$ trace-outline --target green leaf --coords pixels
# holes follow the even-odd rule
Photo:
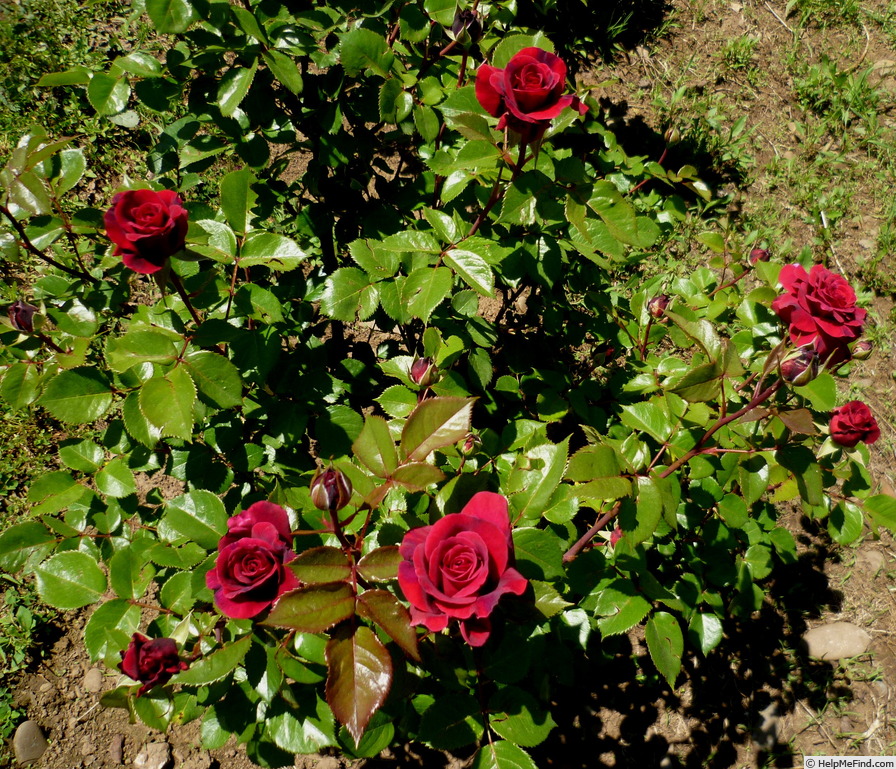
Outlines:
[[[30,363],[18,362],[9,366],[0,384],[0,397],[14,409],[19,409],[34,402],[38,396],[38,386],[41,376],[37,366]]]
[[[447,27],[450,27],[455,17],[456,9],[456,0],[425,0],[424,5],[424,9],[427,15],[437,23]]]
[[[327,278],[320,306],[323,313],[331,318],[348,322],[355,320],[357,314],[366,319],[376,308],[376,294],[372,289],[370,277],[363,271],[353,267],[339,268]]]
[[[125,72],[144,78],[158,77],[162,75],[162,66],[159,60],[148,53],[140,51],[133,51],[126,55],[117,57],[113,63],[113,67]]]
[[[258,61],[256,57],[249,68],[241,67],[231,67],[225,74],[220,82],[217,95],[217,102],[222,114],[226,117],[232,116],[249,91],[258,67]]]
[[[59,72],[43,74],[35,85],[42,87],[49,87],[73,85],[85,85],[89,84],[92,72],[87,68],[79,65],[67,70]]]
[[[829,411],[836,406],[837,390],[836,380],[830,373],[823,372],[806,385],[793,388],[796,393],[810,401],[811,407],[817,411]]]
[[[264,624],[291,628],[306,633],[319,633],[348,618],[354,614],[354,593],[352,587],[345,582],[333,582],[306,586],[286,593],[280,597],[265,620]]]
[[[113,599],[101,605],[94,611],[84,627],[84,644],[92,661],[117,656],[118,652],[126,648],[131,639],[132,634],[138,630],[140,622],[140,608],[123,599]]]
[[[530,756],[519,747],[509,742],[501,740],[490,742],[479,749],[475,756],[472,769],[537,769],[536,765]]]
[[[688,629],[688,636],[692,644],[700,649],[705,656],[718,645],[723,635],[722,621],[715,615],[707,613],[695,612],[691,619]]]
[[[563,599],[559,592],[549,583],[531,579],[530,584],[532,585],[535,596],[535,607],[538,612],[543,615],[546,619],[556,615],[573,604]]]
[[[444,253],[443,261],[450,267],[472,288],[485,296],[494,297],[494,277],[492,269],[483,257],[471,250],[459,249],[452,249]]]
[[[307,258],[307,254],[291,239],[275,233],[261,231],[257,231],[248,235],[240,251],[239,263],[241,267],[262,266],[278,271],[289,271],[295,269]]]
[[[492,52],[491,62],[493,66],[503,69],[515,55],[525,48],[534,47],[540,48],[553,54],[555,49],[552,43],[544,34],[539,32],[533,35],[521,34],[513,34],[505,36]]]
[[[674,322],[685,334],[696,342],[706,353],[710,359],[714,361],[719,360],[722,350],[722,342],[711,323],[707,320],[691,321],[673,312],[667,310],[665,316]]]
[[[619,578],[614,580],[600,591],[595,609],[595,613],[600,616],[598,620],[598,627],[603,637],[624,633],[642,621],[650,611],[651,605],[637,589],[630,579]]]
[[[629,498],[624,500],[619,516],[619,525],[626,537],[634,545],[640,544],[652,536],[662,517],[663,509],[662,495],[657,481],[650,478],[638,477],[637,502]]]
[[[109,462],[103,469],[96,473],[94,480],[99,491],[108,497],[119,498],[128,496],[136,493],[136,483],[133,473],[128,466],[127,460],[121,457],[117,457]]]
[[[172,683],[181,685],[200,686],[212,683],[223,678],[233,671],[243,660],[251,645],[254,637],[250,634],[211,653],[192,663],[188,669],[179,673],[172,678]]]
[[[656,402],[641,402],[622,406],[621,420],[625,425],[634,429],[644,431],[661,443],[665,442],[671,437],[673,426],[670,420]]]
[[[54,549],[59,538],[42,524],[36,521],[28,521],[10,527],[0,534],[0,569],[8,573],[14,574],[20,570],[29,562],[41,559]]]
[[[191,609],[195,601],[192,585],[192,574],[188,572],[179,572],[170,577],[163,585],[159,593],[159,600],[163,606],[179,614],[184,615]]]
[[[423,462],[414,462],[401,465],[392,473],[390,480],[412,491],[422,491],[433,484],[438,483],[445,479],[445,474],[438,468],[433,465]]]
[[[556,724],[548,711],[540,707],[536,699],[528,692],[516,686],[508,686],[499,690],[489,701],[488,706],[490,727],[500,736],[511,743],[528,747],[533,747],[544,741]]]
[[[109,581],[114,592],[122,599],[139,599],[144,595],[148,586],[155,574],[155,570],[152,564],[147,564],[133,547],[127,547],[116,552],[108,562],[109,568]]]
[[[394,441],[392,437],[386,420],[379,416],[371,415],[365,419],[364,427],[352,446],[352,450],[355,457],[379,478],[388,479],[398,465],[398,457]]]
[[[880,494],[869,497],[864,500],[864,508],[874,526],[883,526],[887,528],[892,532],[896,532],[896,498],[886,494]]]
[[[775,452],[775,459],[785,468],[792,472],[798,485],[801,498],[809,504],[814,506],[821,505],[824,499],[824,485],[821,467],[815,459],[815,455],[808,447],[787,445],[782,447]]]
[[[303,80],[297,64],[291,57],[279,51],[269,49],[263,52],[262,56],[266,64],[278,81],[294,94],[300,94],[303,89]]]
[[[398,575],[398,566],[403,559],[399,552],[398,546],[382,546],[363,556],[358,563],[358,573],[364,580],[378,582],[396,579]]]
[[[107,587],[106,577],[94,559],[86,553],[78,551],[66,551],[53,556],[36,568],[35,572],[38,592],[42,600],[51,606],[60,609],[73,609],[88,605],[101,599]]]
[[[252,184],[257,181],[255,176],[248,168],[229,173],[220,181],[220,196],[221,208],[229,225],[235,233],[244,234],[251,229],[251,221],[257,195],[252,189]]]
[[[409,417],[402,432],[401,446],[409,461],[424,461],[432,451],[457,443],[469,433],[473,398],[436,397],[422,401]]]
[[[94,473],[101,467],[105,456],[103,449],[93,441],[88,439],[78,441],[74,439],[65,441],[60,445],[59,452],[60,461],[66,466],[72,469],[87,473]]]
[[[79,367],[67,371],[63,371],[50,380],[39,401],[54,417],[64,422],[74,424],[85,424],[95,421],[104,415],[112,405],[113,397],[107,380],[100,371],[92,367]]]
[[[560,539],[554,534],[548,530],[531,527],[513,529],[512,535],[518,570],[525,576],[531,579],[542,580],[548,580],[560,578],[565,575],[562,559],[563,552]]]
[[[227,531],[228,516],[222,501],[212,492],[204,490],[194,490],[170,500],[166,504],[164,520],[171,529],[181,535],[193,540],[207,550],[216,549],[221,538]]]
[[[192,439],[193,417],[193,406],[196,396],[196,388],[186,370],[182,366],[172,370],[164,378],[153,378],[142,385],[139,396],[139,407],[148,422],[158,428],[163,436],[171,436],[188,440]]]
[[[352,575],[352,564],[348,557],[338,547],[322,546],[303,551],[288,566],[303,584],[325,583],[347,581]]]
[[[315,696],[312,709],[311,697],[306,695],[299,698],[299,709],[294,712],[292,708],[286,709],[277,704],[265,717],[265,731],[279,748],[292,753],[305,754],[316,753],[327,747],[336,745],[337,741],[334,732],[333,717],[325,702]]]
[[[357,745],[374,713],[383,705],[391,687],[393,674],[391,656],[369,627],[341,627],[327,644],[326,653],[328,672],[326,687],[326,699],[336,717],[347,729]]]
[[[135,391],[128,394],[122,406],[122,415],[126,430],[131,436],[143,445],[151,449],[155,447],[161,436],[161,430],[147,420],[139,406],[139,392]]]
[[[359,616],[374,622],[384,630],[402,649],[409,656],[415,660],[420,661],[416,629],[412,627],[410,614],[406,607],[401,604],[395,596],[387,591],[378,589],[364,591],[358,598],[357,612]]]
[[[401,385],[393,385],[385,390],[381,396],[375,399],[389,416],[396,418],[403,418],[408,416],[416,406],[418,402],[417,395],[405,386]]]
[[[681,668],[681,658],[683,651],[683,638],[681,628],[677,619],[669,613],[663,612],[655,612],[647,622],[645,633],[649,653],[657,668],[674,690],[676,680]]]
[[[102,73],[95,73],[88,84],[87,93],[88,99],[98,114],[106,116],[114,115],[121,112],[125,109],[130,93],[130,86],[126,78],[118,78]]]
[[[434,309],[446,299],[450,293],[453,283],[453,276],[447,267],[421,267],[411,272],[404,283],[401,293],[408,312],[424,321],[428,321]]]
[[[480,739],[484,732],[480,706],[476,698],[467,693],[449,693],[438,698],[421,716],[418,738],[438,750],[453,750],[474,743]]]
[[[512,507],[523,517],[529,519],[539,518],[556,490],[566,471],[569,438],[558,444],[545,444],[532,448],[525,453],[525,459],[530,469],[520,471],[524,480],[514,482],[514,489],[521,485],[523,490],[510,496]]]
[[[155,331],[133,330],[121,337],[110,337],[106,346],[106,356],[108,364],[111,370],[121,374],[135,365],[146,362],[166,365],[174,362],[178,354],[178,349],[173,340],[166,334]]]
[[[190,24],[196,17],[192,4],[187,0],[146,0],[145,5],[147,13],[156,32],[171,34],[180,34],[186,31]]]
[[[242,384],[239,371],[230,360],[219,354],[206,351],[195,351],[187,354],[184,360],[185,367],[201,397],[219,408],[230,408],[242,404]]]
[[[861,536],[864,526],[864,519],[860,508],[850,502],[842,501],[832,508],[827,520],[828,532],[834,541],[841,545],[848,545],[853,543]]]
[[[385,38],[373,31],[364,27],[357,27],[342,36],[339,48],[340,61],[347,74],[354,76],[361,74],[364,70],[369,69],[383,78],[387,78],[395,56],[390,49]]]

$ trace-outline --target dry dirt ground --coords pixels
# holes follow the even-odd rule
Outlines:
[[[719,649],[707,659],[689,660],[674,692],[644,673],[652,669],[638,632],[617,641],[616,664],[595,669],[594,679],[557,695],[556,716],[559,726],[546,744],[533,751],[539,767],[726,767],[802,766],[803,755],[896,755],[896,548],[891,537],[866,534],[858,548],[832,546],[820,528],[794,511],[786,518],[801,547],[800,561],[769,586],[767,605],[748,622],[732,628]],[[579,76],[579,81],[597,85],[609,118],[639,135],[662,136],[664,107],[682,85],[709,98],[730,98],[749,116],[753,165],[736,179],[719,174],[719,190],[737,192],[730,212],[731,218],[758,216],[771,205],[788,240],[809,246],[833,268],[857,276],[870,258],[891,201],[872,190],[854,194],[833,238],[820,237],[819,228],[829,226],[805,197],[767,170],[809,152],[799,138],[800,107],[795,100],[792,75],[782,63],[800,37],[800,55],[844,57],[858,68],[874,66],[878,85],[887,93],[896,92],[896,51],[878,26],[863,29],[806,25],[796,32],[797,20],[786,16],[784,0],[730,2],[674,0],[668,7],[669,26],[661,36]],[[98,692],[115,686],[119,674],[90,664],[79,639],[88,614],[75,613],[65,619],[44,660],[17,684],[16,698],[49,737],[51,746],[36,765],[42,769],[141,767],[136,758],[150,743],[162,744],[175,769],[245,769],[252,765],[234,742],[212,753],[200,749],[197,722],[161,734],[128,722],[124,711],[101,709]],[[893,302],[878,296],[874,305],[884,344],[852,377],[861,395],[880,414],[884,436],[874,448],[873,476],[877,487],[891,493],[896,485],[892,392],[894,360],[886,329]],[[839,620],[852,621],[872,636],[867,652],[835,664],[809,658],[800,642],[807,629]],[[354,766],[459,768],[469,761],[412,747]],[[761,78],[734,72],[719,76],[721,52],[730,40],[745,36],[755,38],[753,63]],[[298,757],[296,767],[332,769],[353,765],[333,756]],[[838,163],[865,162],[867,158],[845,154]]]

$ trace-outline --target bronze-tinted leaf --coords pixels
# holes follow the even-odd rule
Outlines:
[[[312,584],[289,592],[281,596],[264,622],[264,624],[286,627],[308,633],[320,633],[354,614],[354,592],[352,586],[345,582],[332,582],[321,584]]]
[[[376,623],[411,657],[416,660],[420,660],[416,631],[411,625],[411,618],[409,612],[398,600],[394,595],[385,590],[376,589],[366,591],[359,596],[357,607],[357,611],[359,615]]]
[[[465,437],[470,430],[471,411],[474,398],[437,397],[425,400],[419,404],[408,418],[402,433],[401,445],[409,461],[423,461],[432,451],[456,443]]]
[[[289,567],[296,575],[300,581],[306,584],[336,582],[348,580],[351,575],[351,563],[348,558],[339,548],[324,546],[310,549],[299,554],[297,558],[289,563]]]
[[[817,434],[817,430],[813,421],[811,412],[808,409],[803,408],[784,411],[779,411],[777,415],[788,429],[793,432],[810,435]]]
[[[396,579],[398,574],[398,566],[402,559],[398,546],[386,546],[375,549],[360,559],[358,566],[358,572],[364,579],[372,581],[385,581]]]

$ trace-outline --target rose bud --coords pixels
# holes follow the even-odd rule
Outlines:
[[[311,482],[311,501],[319,510],[332,512],[340,509],[349,504],[352,494],[352,484],[342,472],[331,467],[324,470],[318,470]]]
[[[609,541],[611,546],[615,546],[623,536],[623,532],[617,524],[611,533]]]
[[[755,248],[750,251],[750,261],[754,266],[758,261],[767,262],[771,259],[771,253],[769,249]]]
[[[873,351],[873,345],[868,339],[861,339],[852,347],[852,357],[857,360],[865,360],[869,358]]]
[[[10,322],[14,329],[28,334],[33,333],[34,329],[33,322],[33,316],[38,311],[37,307],[21,300],[18,300],[8,308],[8,315]]]
[[[860,441],[870,445],[877,441],[881,433],[876,421],[868,406],[863,401],[851,401],[831,411],[830,428],[830,434],[833,441],[839,445],[849,448],[855,447]]]
[[[461,512],[447,515],[432,525],[413,529],[404,536],[399,551],[403,559],[398,570],[399,586],[410,604],[411,626],[423,625],[432,632],[441,632],[453,620],[458,620],[463,638],[470,646],[477,647],[485,644],[491,632],[491,615],[504,594],[520,595],[526,591],[528,580],[514,568],[514,550],[507,498],[492,492],[479,492],[472,497]]]
[[[470,457],[478,448],[482,442],[480,437],[470,432],[466,437],[461,447],[461,453],[465,456]]]
[[[103,216],[108,237],[115,243],[115,255],[121,256],[126,267],[141,274],[152,274],[162,269],[170,257],[184,248],[188,224],[188,214],[181,199],[175,192],[168,190],[158,192],[146,189],[125,191],[114,196],[112,206]]]
[[[672,127],[674,128],[670,128],[665,132],[664,137],[665,142],[669,145],[677,144],[681,139],[681,135],[679,129]]]
[[[476,43],[482,36],[482,29],[478,13],[471,9],[458,9],[451,30],[450,36],[462,45],[468,45],[472,43]]]
[[[809,383],[819,374],[819,357],[814,347],[808,346],[799,349],[787,357],[780,365],[780,375],[786,381],[797,386],[802,386]]]
[[[654,297],[649,300],[647,306],[648,311],[651,316],[656,319],[662,318],[664,316],[670,302],[670,297],[666,295],[662,294]]]
[[[437,380],[438,370],[431,358],[426,357],[416,359],[413,363],[410,369],[410,378],[416,384],[424,388],[431,386]]]
[[[188,668],[188,664],[179,657],[175,641],[170,638],[151,639],[139,633],[134,633],[127,649],[121,652],[122,662],[117,666],[121,672],[142,684],[137,693],[138,698],[154,687],[168,682],[173,675]]]

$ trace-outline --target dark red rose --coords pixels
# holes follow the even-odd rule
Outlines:
[[[188,225],[188,214],[179,196],[173,191],[164,190],[159,192],[144,189],[125,191],[114,196],[112,207],[105,213],[104,221],[108,237],[116,244],[115,255],[121,256],[125,265],[136,272],[144,274],[154,273],[163,268],[169,257],[183,249]]]
[[[650,315],[655,319],[662,318],[665,314],[671,301],[669,295],[662,294],[651,298],[647,304],[647,308]]]
[[[261,501],[253,504],[248,508],[228,520],[228,532],[219,542],[218,548],[220,550],[242,538],[250,536],[254,526],[259,523],[268,523],[274,526],[279,537],[288,547],[292,547],[293,537],[287,512],[280,506],[266,501]]]
[[[524,141],[531,142],[540,140],[552,119],[556,117],[567,107],[577,109],[581,115],[589,110],[575,95],[563,95],[566,85],[566,66],[562,59],[551,53],[536,47],[530,47],[522,50],[509,61],[505,69],[499,69],[486,64],[481,65],[476,74],[476,96],[483,108],[491,115],[500,118],[497,128],[501,130],[507,126],[521,135]]]
[[[766,262],[770,261],[771,253],[769,249],[755,248],[750,251],[750,261],[754,266],[758,261]]]
[[[870,445],[877,441],[881,434],[877,423],[868,406],[863,401],[851,401],[831,411],[830,428],[830,435],[834,442],[842,446],[851,448],[857,445],[860,441]]]
[[[804,386],[816,378],[819,372],[819,356],[813,346],[807,346],[796,351],[782,361],[780,367],[780,372],[783,379],[797,386]]]
[[[513,566],[513,547],[507,501],[503,496],[490,492],[480,492],[473,497],[460,513],[447,515],[432,525],[412,530],[406,534],[400,547],[400,553],[404,559],[399,566],[398,582],[411,607],[412,625],[423,625],[434,633],[443,630],[451,619],[459,619],[462,636],[472,646],[483,646],[491,631],[490,615],[504,593],[523,594],[529,582]]]
[[[860,337],[867,312],[857,307],[855,292],[845,279],[820,265],[814,265],[809,273],[800,265],[788,265],[782,268],[779,279],[786,292],[772,302],[772,308],[783,322],[787,324],[791,340],[797,346],[814,345],[823,363],[842,363],[850,358],[849,345]]]
[[[21,300],[18,300],[8,307],[8,317],[13,328],[19,331],[30,334],[34,332],[33,319],[34,314],[38,311],[37,307]]]
[[[169,638],[150,639],[139,633],[134,633],[127,649],[121,652],[122,661],[118,666],[119,670],[133,680],[139,681],[142,685],[136,695],[141,696],[154,687],[168,682],[173,675],[188,668],[188,663],[180,659],[175,641]]]
[[[438,369],[432,359],[426,357],[415,359],[410,368],[410,379],[416,384],[422,387],[427,388],[436,382],[438,377]]]
[[[219,551],[214,568],[206,573],[206,586],[214,592],[215,604],[224,615],[236,619],[254,618],[266,610],[284,592],[300,587],[300,582],[286,565],[297,556],[291,549],[292,539],[285,510],[269,503],[257,503],[233,519],[235,523],[219,543]]]

